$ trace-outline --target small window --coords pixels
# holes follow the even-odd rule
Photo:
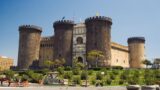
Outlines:
[[[118,62],[118,59],[115,61]]]

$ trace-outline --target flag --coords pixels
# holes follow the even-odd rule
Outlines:
[[[65,18],[65,17],[66,16],[62,17],[62,20],[66,19]]]
[[[96,12],[96,16],[99,16],[99,14],[100,13]]]

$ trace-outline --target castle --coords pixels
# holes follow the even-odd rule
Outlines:
[[[36,67],[44,67],[44,64],[45,60],[53,60],[61,58],[64,58],[66,62],[65,65],[68,66],[73,66],[73,58],[77,57],[79,61],[85,64],[87,61],[87,53],[90,51],[94,50],[98,50],[103,52],[104,56],[103,60],[97,62],[99,67],[121,66],[125,68],[142,68],[145,66],[141,63],[145,58],[145,46],[144,48],[145,42],[145,38],[143,37],[134,37],[128,38],[128,46],[125,46],[111,41],[111,31],[112,19],[108,17],[104,16],[94,16],[86,19],[84,23],[80,23],[76,24],[71,20],[62,20],[56,21],[53,23],[54,33],[56,33],[52,36],[45,37],[41,37],[42,29],[43,28],[33,25],[23,25],[19,27],[19,42],[18,63],[18,68],[21,69],[27,69],[31,67],[31,66]],[[89,61],[87,65],[90,65]]]

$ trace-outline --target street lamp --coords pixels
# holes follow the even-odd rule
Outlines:
[[[87,80],[88,76],[87,69],[87,61],[86,60],[85,65],[86,77],[86,88],[87,86]]]

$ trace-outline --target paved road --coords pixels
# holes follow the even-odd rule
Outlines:
[[[120,86],[115,86],[101,87],[57,87],[59,86],[55,87],[49,86],[51,87],[47,86],[41,86],[39,87],[0,87],[0,90],[127,90],[126,87]]]

